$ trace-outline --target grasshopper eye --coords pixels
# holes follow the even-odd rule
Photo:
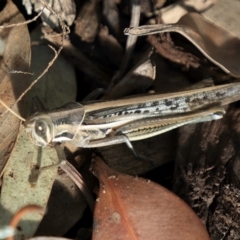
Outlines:
[[[53,136],[53,125],[51,119],[45,114],[38,114],[40,115],[36,115],[28,119],[28,120],[26,123],[26,131],[32,141],[37,145],[43,147],[47,146],[52,140]]]
[[[32,138],[35,143],[40,146],[45,146],[49,144],[51,142],[52,138],[52,128],[50,122],[48,125],[48,121],[45,120],[47,119],[41,120],[40,119],[35,121],[34,128],[32,132]]]
[[[41,137],[45,138],[46,136],[47,129],[48,127],[46,123],[47,122],[41,121],[36,121],[35,126],[35,131],[38,136]]]

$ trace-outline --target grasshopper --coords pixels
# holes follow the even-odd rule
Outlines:
[[[132,150],[136,157],[140,158],[144,158],[135,151],[131,143],[133,141],[149,138],[187,124],[216,120],[222,118],[225,112],[223,106],[240,99],[240,83],[233,83],[223,85],[208,87],[200,89],[164,94],[156,94],[132,97],[123,99],[101,102],[88,102],[78,103],[74,102],[66,104],[59,108],[49,111],[38,112],[28,118],[24,124],[28,135],[33,142],[39,146],[44,147],[51,143],[58,142],[68,142],[76,146],[86,148],[91,148],[107,146],[115,144],[126,143],[128,147]]]

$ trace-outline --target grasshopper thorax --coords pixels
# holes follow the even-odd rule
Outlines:
[[[27,133],[30,139],[38,146],[44,147],[46,146],[52,141],[53,137],[53,124],[51,119],[48,114],[44,113],[39,113],[37,114],[32,116],[28,119],[26,121],[24,125]]]

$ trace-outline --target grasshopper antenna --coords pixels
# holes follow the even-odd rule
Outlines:
[[[26,119],[25,119],[15,112],[9,107],[0,99],[0,103],[9,111],[18,118],[22,121],[26,121]]]

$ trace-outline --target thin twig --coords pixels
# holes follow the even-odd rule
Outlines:
[[[49,69],[53,64],[59,55],[61,50],[62,50],[63,46],[60,46],[60,47],[57,52],[52,46],[48,45],[54,52],[54,54],[55,54],[53,58],[48,64],[47,68],[45,68],[41,74],[33,81],[30,85],[18,98],[15,103],[16,105],[21,99],[22,101],[22,99],[29,90],[31,90],[31,89],[39,80],[41,78],[47,73]]]
[[[68,175],[74,182],[79,188],[83,194],[92,212],[94,211],[95,202],[90,191],[86,185],[81,174],[77,171],[71,163],[65,160],[63,162],[62,160],[60,166],[62,170],[68,174]]]
[[[122,74],[124,74],[126,70],[133,52],[136,44],[137,38],[137,36],[130,35],[127,40],[126,47],[126,51],[123,60],[122,65],[120,69],[121,69]],[[140,16],[141,10],[140,1],[138,0],[132,0],[132,11],[131,18],[130,27],[138,27],[140,22]]]
[[[10,112],[18,118],[23,121],[26,121],[26,119],[25,119],[18,114],[9,107],[8,108],[7,104],[5,104],[0,98],[0,103]]]
[[[44,7],[43,8],[41,12],[42,12],[44,8],[46,8],[54,14],[58,19],[60,23],[62,30],[60,46],[59,46],[58,50],[54,49],[52,46],[48,46],[54,51],[55,54],[53,58],[48,64],[48,65],[42,72],[30,85],[17,99],[14,104],[11,108],[17,104],[25,95],[39,80],[40,79],[47,73],[49,69],[53,64],[56,60],[60,53],[63,48],[63,42],[65,35],[67,35],[69,33],[69,29],[64,23],[62,19],[44,0],[41,0],[42,3]],[[6,112],[8,111],[4,111],[2,114],[2,117]],[[5,27],[3,26],[2,26],[3,28]],[[38,15],[40,16],[39,13]]]
[[[44,210],[42,207],[35,205],[29,205],[27,206],[26,206],[22,208],[17,212],[14,215],[11,220],[9,224],[10,227],[16,229],[17,226],[19,222],[22,218],[25,215],[33,212],[37,212],[43,214],[44,214],[45,211]],[[12,236],[10,237],[8,237],[7,240],[14,240],[14,237]]]
[[[127,39],[126,48],[125,54],[122,60],[122,61],[121,65],[119,69],[112,79],[111,87],[112,86],[126,73],[126,72],[131,58],[135,47],[136,43],[138,37],[133,35],[129,35]],[[140,1],[138,0],[132,0],[132,10],[131,15],[130,28],[134,27],[138,27],[140,22],[140,16],[141,10]]]
[[[59,165],[64,172],[68,175],[79,188],[83,194],[92,212],[94,209],[95,202],[90,191],[86,185],[80,173],[76,170],[72,164],[65,160],[66,159],[65,154],[63,150],[59,144],[55,144],[54,146],[57,152],[60,163]]]
[[[18,74],[21,73],[19,74],[30,75],[34,75],[34,73],[21,71],[16,70],[12,70],[8,72],[11,74]]]
[[[62,30],[63,30],[61,40],[60,46],[58,50],[56,51],[53,47],[49,45],[49,47],[53,50],[55,54],[53,58],[48,64],[47,68],[43,70],[43,71],[30,85],[18,98],[15,103],[16,104],[20,101],[29,90],[37,83],[40,78],[47,73],[49,69],[53,64],[59,55],[61,51],[63,48],[63,44],[64,36],[68,34],[69,30],[67,26],[64,23],[61,17],[43,0],[41,0],[42,3],[44,7],[45,7],[55,15],[58,19],[60,23]]]
[[[20,23],[8,24],[10,25],[3,24],[5,25],[0,26],[0,29],[10,28],[19,26],[24,25],[26,25],[37,20],[41,15],[43,13],[44,7],[34,18]]]

